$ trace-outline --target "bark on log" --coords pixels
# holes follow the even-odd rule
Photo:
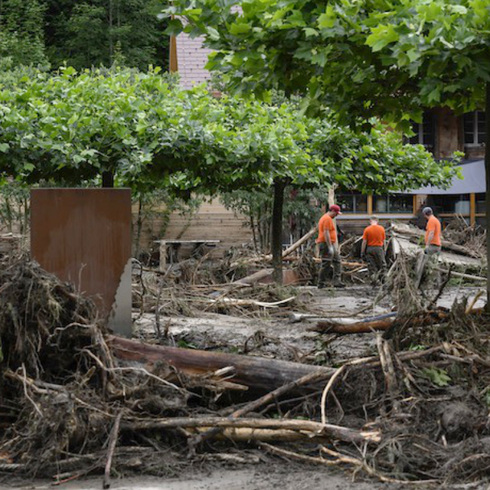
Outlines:
[[[447,240],[442,239],[441,244],[442,248],[456,252],[460,254],[473,257],[479,259],[481,258],[481,255],[468,248],[454,243]],[[391,227],[392,230],[400,235],[402,235],[419,238],[425,236],[425,232],[424,231],[393,223]]]
[[[116,357],[125,360],[138,361],[144,363],[151,363],[163,361],[183,372],[192,375],[208,373],[229,366],[235,367],[235,375],[227,380],[228,381],[260,390],[271,391],[285,384],[296,380],[306,375],[316,372],[323,372],[327,376],[334,373],[336,369],[257,357],[187,349],[146,344],[133,340],[112,336],[108,340],[108,344]]]
[[[289,255],[293,252],[309,239],[317,232],[317,226],[313,228],[306,234],[293,244],[284,251],[282,255],[283,259]]]
[[[458,272],[454,271],[451,271],[451,275],[455,277],[459,277],[470,280],[479,281],[486,281],[486,278],[484,277],[477,276]],[[435,270],[447,274],[449,271],[446,269],[436,267]]]
[[[310,433],[305,433],[292,430],[280,429],[262,429],[240,428],[220,428],[219,432],[211,436],[212,439],[225,440],[230,440],[238,442],[248,442],[252,441],[265,442],[295,442],[307,439],[309,441],[325,441],[326,436],[318,435],[313,435]],[[201,434],[204,428],[198,428],[194,429],[185,429],[189,432],[196,435]]]
[[[350,324],[338,324],[328,321],[322,321],[317,323],[316,327],[313,327],[309,330],[326,333],[350,334],[359,333],[368,333],[373,331],[383,331],[389,329],[393,324],[393,319],[387,319],[385,320],[380,320],[368,322],[358,322]]]
[[[269,268],[268,269],[264,269],[257,272],[251,275],[233,282],[232,284],[252,285],[255,284],[262,279],[271,275],[273,271],[273,269]]]
[[[341,334],[362,333],[372,332],[374,330],[387,330],[396,323],[398,324],[407,322],[409,326],[426,326],[449,319],[450,313],[442,309],[436,309],[409,317],[381,319],[383,316],[387,316],[392,314],[380,315],[377,320],[375,316],[372,321],[363,321],[346,324],[338,323],[331,321],[319,321],[315,327],[308,328],[308,330],[324,333],[337,333]],[[465,313],[473,315],[483,314],[483,308],[473,308]]]
[[[373,331],[382,331],[387,330],[395,324],[393,323],[408,322],[412,326],[428,325],[445,320],[449,317],[449,313],[441,310],[426,312],[407,318],[398,318],[374,319],[371,321],[361,321],[348,324],[329,321],[319,321],[316,326],[309,329],[308,330],[326,333],[351,334],[356,333],[368,333]],[[472,310],[471,313],[477,313],[477,310]]]
[[[317,435],[327,436],[334,439],[349,442],[380,442],[380,433],[377,431],[360,431],[340,426],[312,421],[307,420],[289,419],[267,419],[245,418],[230,419],[225,417],[201,417],[197,418],[183,417],[171,417],[169,418],[128,421],[123,424],[122,428],[128,430],[153,430],[175,428],[205,428],[206,431],[211,427],[235,427],[255,429],[281,429],[308,432]]]

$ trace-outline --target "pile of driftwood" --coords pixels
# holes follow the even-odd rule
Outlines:
[[[172,474],[193,459],[228,451],[231,445],[245,456],[251,447],[282,458],[361,471],[387,482],[472,482],[487,479],[490,466],[488,410],[490,377],[489,321],[465,301],[449,311],[429,307],[425,310],[387,318],[388,328],[376,337],[377,353],[369,357],[351,359],[338,366],[319,366],[248,356],[176,348],[115,337],[99,326],[93,304],[25,258],[0,265],[0,331],[3,359],[0,365],[2,423],[0,437],[0,471],[8,474],[50,476],[58,483],[75,479],[90,473],[104,473],[104,487],[108,488],[112,471]]]

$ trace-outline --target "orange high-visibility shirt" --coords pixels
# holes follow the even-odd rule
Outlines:
[[[441,224],[439,220],[435,216],[431,216],[428,221],[426,226],[426,230],[425,239],[426,245],[432,245],[441,246]],[[433,237],[430,243],[428,243],[429,234],[432,230],[434,233]]]
[[[362,238],[367,241],[367,246],[383,246],[385,239],[385,231],[384,227],[378,224],[374,224],[365,228]]]
[[[330,239],[331,244],[335,244],[337,242],[337,238],[336,227],[334,222],[331,216],[327,212],[320,218],[318,226],[319,232],[316,243],[326,242],[325,237],[325,233],[329,233]]]

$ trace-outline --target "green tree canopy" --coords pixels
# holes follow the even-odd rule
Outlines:
[[[423,106],[446,105],[461,112],[482,105],[485,84],[490,78],[490,8],[486,0],[394,0],[373,0],[316,2],[312,0],[291,0],[284,2],[269,0],[253,0],[218,2],[211,0],[176,0],[167,12],[183,14],[190,22],[184,29],[194,34],[205,33],[207,45],[215,49],[208,66],[221,71],[229,88],[242,93],[249,92],[265,95],[270,88],[282,88],[288,93],[300,93],[309,97],[310,108],[317,109],[319,103],[325,103],[346,119],[360,118],[365,120],[374,115],[397,122],[406,121],[411,117],[420,118]],[[176,32],[184,28],[175,18],[169,27]],[[232,7],[241,4],[241,10]]]
[[[337,182],[363,190],[398,190],[428,183],[442,184],[453,172],[451,166],[439,166],[421,146],[403,145],[399,135],[377,127],[360,135],[329,120],[311,119],[301,115],[293,103],[271,105],[252,98],[246,101],[226,95],[218,100],[202,87],[187,92],[157,71],[142,73],[135,70],[96,70],[79,72],[67,67],[55,75],[25,68],[4,76],[0,96],[0,169],[3,175],[17,176],[29,183],[45,180],[76,184],[110,174],[119,183],[135,188],[160,186],[191,190],[203,189],[208,192],[246,187],[269,186],[276,180],[302,185],[320,182],[325,185]]]
[[[38,0],[2,0],[0,3],[0,60],[7,58],[11,64],[45,64],[47,60],[45,53],[43,24],[44,14],[44,4]],[[4,70],[5,66],[0,63],[0,68]]]
[[[114,62],[122,59],[125,65],[145,70],[150,65],[165,66],[167,62],[168,37],[163,34],[164,22],[158,18],[158,12],[168,3],[162,0],[85,0],[81,2],[74,0],[45,0],[46,10],[44,24],[47,54],[52,65],[56,67],[66,64],[79,69],[95,66],[111,66]]]

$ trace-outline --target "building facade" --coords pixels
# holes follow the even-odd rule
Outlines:
[[[413,219],[422,207],[427,205],[433,207],[437,215],[445,222],[457,215],[462,215],[469,224],[485,226],[485,177],[484,160],[486,131],[484,112],[476,111],[459,116],[453,113],[450,109],[443,107],[424,112],[422,123],[414,123],[413,128],[414,136],[408,139],[409,143],[423,145],[441,162],[453,156],[456,151],[464,153],[461,169],[464,180],[455,178],[448,189],[440,189],[429,186],[419,189],[386,195],[364,195],[348,189],[338,189],[336,193],[336,201],[342,206],[343,213],[339,220],[345,229],[360,230],[370,215],[377,214],[382,221],[395,219],[405,221]],[[182,85],[187,87],[209,80],[210,74],[204,68],[210,50],[203,47],[201,38],[192,39],[183,33],[171,39],[170,67],[172,71],[179,73]]]

